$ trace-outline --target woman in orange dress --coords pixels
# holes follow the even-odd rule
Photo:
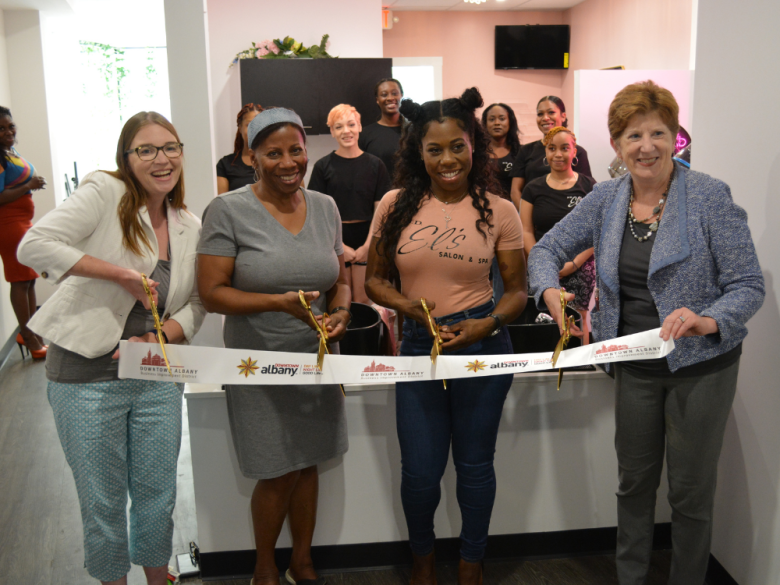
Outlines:
[[[22,352],[22,345],[27,347],[33,358],[41,359],[46,357],[46,348],[41,339],[26,326],[36,309],[35,280],[38,276],[32,269],[21,264],[17,259],[17,248],[22,238],[32,225],[34,206],[32,199],[32,191],[45,188],[46,182],[44,178],[37,175],[32,165],[20,156],[14,147],[16,139],[16,128],[9,109],[0,106],[0,255],[3,265],[5,280],[11,284],[11,303],[21,330],[16,339]]]

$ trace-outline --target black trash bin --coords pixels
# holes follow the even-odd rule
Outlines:
[[[382,337],[385,327],[380,315],[376,309],[369,305],[353,302],[350,309],[352,313],[352,320],[347,328],[347,332],[339,343],[340,353],[346,355],[383,355],[382,348]]]
[[[550,352],[554,350],[560,338],[560,334],[557,324],[553,323],[536,324],[535,320],[539,312],[531,298],[522,314],[511,323],[507,325],[514,353],[527,353]],[[567,306],[566,313],[575,318],[576,326],[580,326],[582,318],[578,311]],[[581,346],[580,338],[571,336],[567,349]]]

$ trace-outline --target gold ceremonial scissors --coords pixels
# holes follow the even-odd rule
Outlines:
[[[162,355],[170,375],[173,376],[169,361],[167,357],[162,329],[162,325],[159,316],[155,302],[154,303],[152,292],[148,284],[146,275],[142,273],[142,283],[146,294],[150,303],[151,311],[154,319],[155,329],[157,333],[157,338],[162,351]]]
[[[574,318],[566,315],[566,310],[565,289],[561,288],[560,293],[561,312],[563,324],[563,333],[556,346],[553,354],[552,363],[553,368],[554,368],[562,351],[567,345],[571,337],[570,328],[574,321]],[[557,389],[559,392],[562,381],[563,370],[559,368]]]
[[[298,294],[301,304],[307,311],[313,322],[320,337],[317,361],[317,366],[320,371],[322,371],[324,362],[324,357],[325,353],[331,354],[328,347],[328,335],[325,327],[320,325],[312,312],[310,303],[307,302],[303,291],[299,290]],[[345,391],[342,385],[338,384],[344,396],[345,396]],[[328,313],[323,313],[323,319],[324,319],[329,317]]]
[[[440,336],[439,328],[435,321],[432,317],[424,298],[421,298],[421,304],[427,318],[429,327],[431,331],[434,340],[431,355],[432,364],[435,364],[438,356],[442,354],[442,347],[443,342]],[[445,391],[447,388],[446,380],[442,380]]]

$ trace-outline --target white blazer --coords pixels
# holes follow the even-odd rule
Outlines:
[[[20,262],[33,268],[45,279],[53,283],[62,283],[54,294],[31,319],[28,325],[33,331],[60,346],[88,358],[93,358],[106,354],[116,346],[120,339],[129,313],[137,300],[119,284],[106,280],[64,275],[86,254],[122,267],[130,268],[150,275],[156,266],[158,258],[158,244],[146,207],[141,208],[139,214],[143,228],[154,250],[141,245],[142,255],[138,256],[123,245],[117,206],[126,191],[125,183],[104,172],[96,171],[85,176],[78,188],[68,199],[37,222],[27,233],[18,247],[17,255]],[[188,344],[199,328],[206,312],[198,298],[196,278],[196,258],[201,222],[190,212],[168,207],[168,220],[171,255],[171,280],[163,320],[172,319],[180,324]]]

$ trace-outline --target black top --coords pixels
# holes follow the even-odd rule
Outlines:
[[[394,171],[394,156],[399,147],[402,128],[401,126],[393,127],[384,126],[377,123],[373,123],[363,128],[359,136],[358,144],[360,149],[380,158],[385,165],[392,183]]]
[[[243,162],[241,155],[229,154],[220,159],[216,166],[217,177],[227,178],[229,182],[229,191],[235,190],[247,185],[253,184],[255,181],[254,169]]]
[[[522,199],[533,205],[532,218],[534,230],[534,236],[537,242],[575,207],[593,188],[596,183],[595,179],[580,173],[576,182],[571,188],[564,190],[556,190],[549,186],[545,176],[533,180],[526,185],[522,193]]]
[[[528,144],[522,145],[513,165],[511,177],[516,178],[525,178],[526,187],[533,180],[543,176],[550,172],[550,167],[544,164],[544,159],[546,155],[545,148],[540,140]],[[576,172],[592,177],[592,173],[590,167],[586,150],[581,146],[577,144],[576,164],[572,163],[572,169]]]
[[[517,152],[509,152],[505,157],[495,159],[498,166],[497,178],[502,188],[503,193],[497,193],[506,199],[511,200],[510,194],[511,192],[512,173],[513,165]]]
[[[375,201],[379,201],[390,188],[390,180],[384,164],[379,158],[366,152],[355,158],[345,158],[337,155],[335,151],[317,161],[313,169],[308,186],[309,189],[329,195],[335,200],[342,221],[372,221]]]
[[[658,328],[661,324],[660,316],[647,284],[651,253],[656,235],[651,236],[648,240],[640,242],[634,238],[628,226],[627,219],[619,257],[620,313],[618,335],[622,336]],[[742,343],[733,349],[714,358],[681,368],[672,375],[666,358],[624,362],[620,365],[635,375],[689,377],[711,373],[724,369],[737,361],[742,353]],[[648,229],[637,223],[634,228],[639,237],[648,233]]]

